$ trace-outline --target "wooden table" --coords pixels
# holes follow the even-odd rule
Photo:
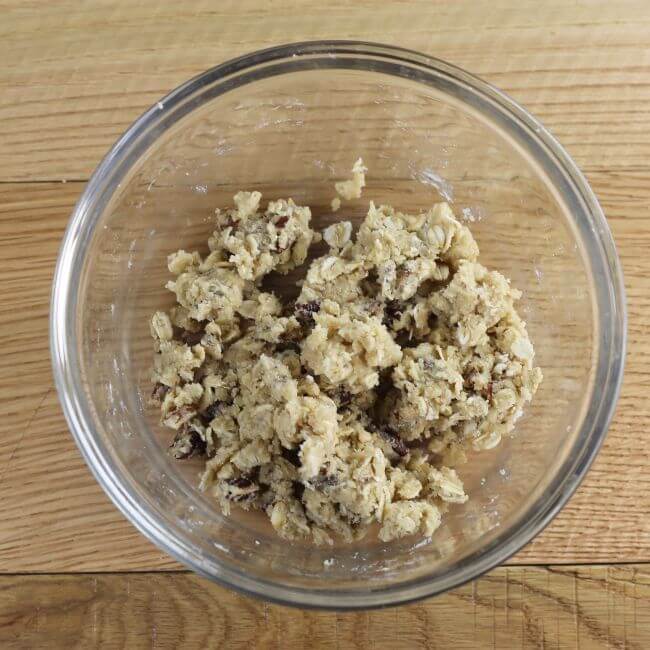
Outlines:
[[[646,0],[571,2],[560,0],[504,2],[497,0],[372,2],[368,0],[199,2],[11,1],[0,2],[0,247],[3,271],[0,311],[0,510],[0,647],[205,648],[486,648],[650,648],[650,378],[650,3]],[[84,465],[63,420],[51,378],[47,334],[50,282],[59,243],[74,202],[101,156],[124,129],[151,104],[185,79],[232,56],[286,41],[331,37],[376,40],[420,50],[461,65],[505,90],[545,122],[586,173],[603,206],[616,239],[625,274],[629,308],[629,346],[625,381],[617,413],[602,452],[580,489],[550,527],[506,566],[445,596],[399,609],[351,614],[300,612],[239,597],[188,573],[137,533],[109,502]]]

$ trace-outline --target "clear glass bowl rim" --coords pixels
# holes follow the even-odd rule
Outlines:
[[[555,516],[575,491],[594,459],[604,439],[617,402],[623,375],[626,343],[626,314],[623,278],[614,242],[599,203],[577,165],[543,125],[503,92],[459,68],[441,60],[406,49],[368,42],[335,40],[292,43],[258,51],[231,60],[210,69],[178,87],[138,118],[110,150],[93,174],[76,205],[63,238],[53,280],[50,317],[50,343],[54,378],[66,420],[81,452],[97,481],[124,515],[154,544],[194,571],[225,586],[278,603],[302,607],[338,609],[357,609],[402,604],[447,591],[474,579],[505,561],[538,534]],[[210,566],[192,553],[182,540],[172,538],[152,513],[141,505],[109,463],[83,393],[76,326],[77,295],[86,246],[107,202],[130,167],[162,131],[178,119],[178,108],[191,111],[197,99],[205,101],[234,87],[263,77],[319,67],[378,70],[383,73],[437,85],[452,84],[463,91],[465,100],[525,140],[529,147],[539,152],[544,170],[553,178],[556,190],[572,209],[575,227],[580,231],[594,275],[605,279],[594,286],[597,309],[598,356],[594,361],[597,386],[572,452],[546,491],[514,527],[502,533],[491,544],[439,573],[401,584],[362,590],[310,590],[257,579],[215,559]]]

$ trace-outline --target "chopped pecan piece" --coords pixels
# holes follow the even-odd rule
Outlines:
[[[299,452],[300,451],[298,447],[292,449],[288,449],[283,447],[281,451],[282,457],[296,467],[301,467],[301,462]]]
[[[201,341],[205,333],[202,329],[196,332],[193,332],[189,330],[184,330],[180,336],[180,340],[185,344],[191,347],[199,344]]]
[[[250,501],[256,497],[260,490],[260,486],[254,479],[252,476],[242,475],[238,477],[226,480],[225,483],[228,487],[226,496],[230,501],[239,502]]]
[[[297,303],[295,306],[295,315],[298,321],[303,325],[314,325],[315,321],[314,320],[313,314],[319,311],[321,302],[313,300],[306,303]]]
[[[405,443],[399,435],[393,430],[389,428],[384,428],[380,430],[380,434],[390,445],[395,452],[401,457],[403,457],[407,455],[409,451]]]
[[[178,460],[189,458],[193,456],[204,455],[206,451],[206,442],[203,440],[198,432],[194,431],[183,430],[178,432],[170,446],[170,452],[173,457]]]
[[[154,403],[161,404],[165,396],[170,389],[169,387],[161,383],[156,383],[151,394],[151,398]]]

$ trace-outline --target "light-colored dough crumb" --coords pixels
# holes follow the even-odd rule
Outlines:
[[[383,542],[413,534],[429,536],[436,530],[449,504],[463,504],[468,498],[456,469],[470,452],[492,448],[511,431],[542,379],[526,329],[514,306],[521,295],[504,276],[479,265],[476,240],[444,202],[416,215],[372,204],[355,237],[347,220],[331,225],[322,234],[330,252],[310,263],[295,304],[284,304],[274,295],[259,288],[268,272],[287,272],[305,262],[310,244],[320,238],[310,227],[311,210],[290,200],[271,201],[262,212],[260,192],[238,192],[234,208],[216,212],[216,226],[206,257],[180,250],[168,257],[168,268],[176,277],[166,285],[178,301],[170,313],[156,312],[150,322],[155,346],[153,399],[160,405],[162,422],[176,432],[170,451],[177,460],[199,455],[206,460],[200,486],[216,498],[227,515],[233,506],[264,511],[278,534],[287,539],[309,538],[316,544],[331,543],[335,535],[348,542],[361,538],[374,525]],[[366,170],[359,158],[353,170],[353,179],[336,185],[343,198],[359,198]]]
[[[340,197],[347,200],[359,199],[366,184],[366,180],[365,175],[368,170],[364,165],[361,157],[355,162],[351,171],[352,175],[351,179],[335,183],[335,190]]]
[[[341,201],[339,197],[336,197],[332,199],[331,204],[331,208],[333,212],[336,212],[340,209],[341,205]]]
[[[352,224],[348,221],[342,221],[331,225],[323,231],[323,238],[330,248],[335,249],[341,249],[349,242],[352,232]]]

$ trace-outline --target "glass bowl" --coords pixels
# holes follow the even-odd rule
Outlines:
[[[157,103],[132,125],[98,167],[77,204],[62,245],[54,280],[51,316],[51,345],[56,382],[66,418],[84,458],[111,499],[144,535],[194,571],[246,593],[292,605],[349,609],[402,603],[451,589],[504,561],[540,532],[572,494],[598,451],[613,411],[622,375],[625,340],[624,288],[614,244],[598,202],[573,161],[540,123],[498,90],[447,63],[401,49],[359,42],[315,42],[275,47],[227,62],[187,82]],[[361,155],[370,170],[364,196],[336,214],[361,221],[370,199],[407,211],[425,209],[444,198],[471,227],[480,245],[482,263],[505,273],[524,294],[520,306],[546,378],[513,435],[494,450],[473,454],[459,470],[471,500],[452,508],[431,540],[408,538],[386,544],[370,537],[356,544],[321,547],[287,542],[277,537],[263,515],[237,512],[225,519],[215,502],[196,488],[201,461],[177,462],[167,455],[170,433],[159,426],[157,409],[148,405],[152,351],[148,322],[153,311],[172,305],[172,294],[165,290],[167,254],[178,249],[203,249],[212,228],[214,207],[230,205],[238,189],[261,189],[266,199],[290,196],[312,208],[317,228],[332,221],[333,181],[348,177],[354,160]]]

